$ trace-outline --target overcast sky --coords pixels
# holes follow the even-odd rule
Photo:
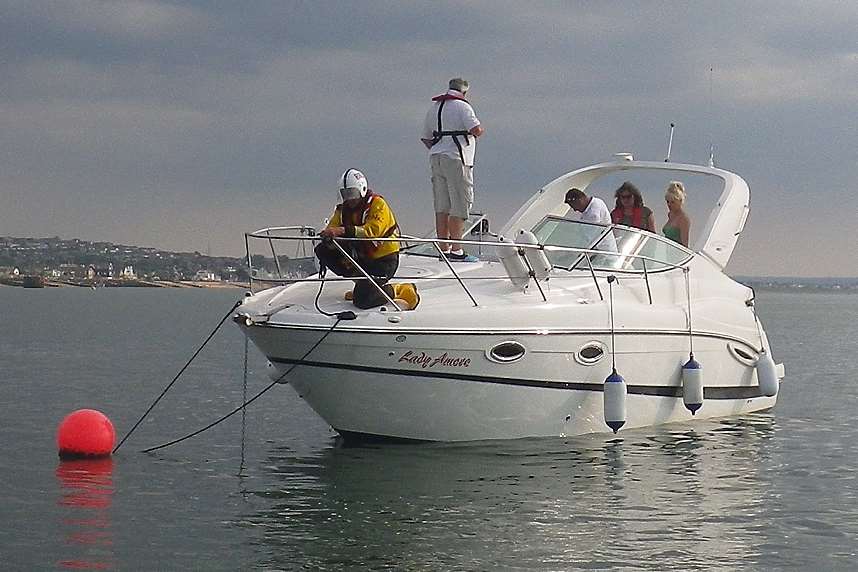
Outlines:
[[[362,168],[374,189],[389,198],[406,233],[425,234],[433,225],[427,156],[417,137],[431,96],[443,90],[449,77],[463,76],[471,82],[470,98],[487,132],[479,143],[475,169],[476,207],[488,213],[497,229],[533,191],[563,173],[629,150],[639,159],[663,160],[670,121],[676,123],[673,160],[706,164],[710,141],[715,144],[717,165],[741,175],[751,186],[751,216],[728,271],[746,275],[858,276],[858,1],[574,2],[392,2],[54,1],[0,1],[0,236],[54,236],[234,255],[244,253],[243,233],[267,226],[321,222],[335,203],[337,178],[346,167]],[[666,217],[659,189],[647,189],[660,228]]]

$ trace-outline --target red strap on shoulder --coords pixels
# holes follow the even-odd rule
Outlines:
[[[463,101],[467,103],[469,101],[463,97],[455,95],[449,94],[442,94],[436,96],[432,98],[432,101],[439,102],[437,101],[454,100],[458,100]]]

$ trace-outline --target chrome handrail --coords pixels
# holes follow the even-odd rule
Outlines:
[[[595,255],[641,260],[650,305],[653,301],[648,276],[653,272],[647,268],[647,261],[665,267],[658,271],[684,269],[695,253],[678,245],[674,245],[689,255],[679,263],[673,263],[644,255],[586,248],[551,245],[501,242],[497,241],[476,241],[460,239],[459,244],[470,245],[505,247],[514,246],[520,249],[535,249],[552,252],[578,253],[587,263],[588,269],[600,298],[604,300],[591,258]],[[254,280],[271,283],[282,283],[359,280],[370,280],[396,309],[401,310],[398,306],[378,285],[362,267],[337,244],[341,251],[358,269],[365,276],[336,279],[315,278],[284,279],[275,252],[274,257],[278,272],[279,279],[265,278],[254,278],[249,243],[249,238],[267,239],[274,253],[273,240],[312,241],[319,241],[318,234],[314,228],[306,226],[267,227],[245,235],[248,265],[250,272],[251,290]],[[441,250],[439,243],[444,242],[436,238],[422,238],[404,235],[399,237],[383,238],[353,238],[339,237],[333,242],[385,242],[428,243],[434,245],[440,256],[475,306],[479,305],[467,286]],[[639,275],[642,271],[626,268],[599,268],[599,272],[607,272],[611,274]],[[272,234],[272,231],[291,231],[299,230],[309,236],[284,236]],[[427,277],[423,276],[407,277],[399,276],[411,280],[436,280],[440,277]],[[571,268],[555,267],[570,272],[579,270],[577,261]],[[493,277],[468,278],[470,279],[507,279],[508,275]],[[666,239],[652,233],[640,233],[666,242]],[[545,302],[547,298],[537,281],[537,286]],[[527,263],[532,278],[536,280],[531,265]],[[611,225],[605,227],[608,231],[616,226],[626,229],[620,225]],[[599,238],[603,238],[607,233],[602,233]]]
[[[279,259],[274,246],[273,240],[294,239],[315,241],[318,240],[318,232],[314,227],[306,225],[287,225],[289,226],[268,227],[260,229],[251,233],[245,233],[246,259],[250,277],[251,291],[254,278],[252,273],[253,269],[250,247],[249,238],[256,238],[267,239],[272,255],[279,280],[268,279],[256,279],[267,282],[286,282],[290,283],[296,280],[289,278],[284,278]],[[283,232],[298,231],[307,237],[292,237],[272,235],[272,232]]]
[[[604,250],[544,244],[533,244],[490,241],[478,241],[459,239],[457,243],[465,245],[501,246],[506,247],[512,246],[560,252],[599,254],[620,257],[643,259],[675,268],[682,268],[688,260],[697,254],[676,243],[670,244],[689,255],[679,264],[673,263],[644,255],[623,253]],[[403,235],[398,237],[382,238],[355,238],[337,237],[337,240],[360,242],[392,242],[425,243],[429,244],[441,242],[449,242],[449,239],[442,240],[435,238],[430,239]],[[253,233],[245,233],[246,237],[264,239],[310,241],[319,240],[319,237],[302,237],[259,234],[269,229],[262,229]],[[604,269],[606,270],[622,272],[633,274],[639,272],[635,270],[613,269]],[[650,233],[646,234],[663,242],[671,243],[671,241]]]
[[[434,241],[433,244],[439,254],[441,260],[445,262],[451,272],[455,277],[471,300],[475,307],[480,306],[478,304],[469,290],[453,267],[448,258],[445,254],[438,243],[440,241]]]
[[[278,277],[282,278],[282,271],[280,266],[279,259],[275,251],[273,241],[270,237],[270,231],[265,231],[269,236],[268,241],[278,274]]]
[[[388,302],[392,304],[397,311],[401,311],[401,309],[396,303],[384,290],[357,262],[339,243],[337,240],[332,240],[333,245],[339,250],[341,254],[347,258],[349,262],[355,266],[357,270],[359,270],[366,280],[377,289]]]

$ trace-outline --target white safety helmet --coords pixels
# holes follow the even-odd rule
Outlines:
[[[363,173],[355,169],[350,168],[345,171],[340,178],[339,185],[339,192],[343,201],[364,198],[367,192],[367,182]]]

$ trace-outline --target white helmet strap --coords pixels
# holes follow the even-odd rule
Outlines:
[[[350,168],[344,172],[343,177],[342,189],[348,189],[347,180],[349,173],[354,169]]]

